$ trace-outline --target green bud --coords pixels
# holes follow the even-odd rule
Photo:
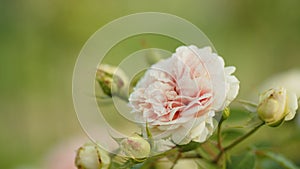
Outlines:
[[[75,161],[75,165],[76,165],[78,169],[107,169],[109,166],[110,162],[110,158],[107,153],[108,152],[103,151],[98,145],[91,143],[87,143],[78,149]]]
[[[148,157],[150,153],[150,145],[147,140],[138,135],[134,135],[134,136],[123,139],[120,143],[121,149],[125,154],[126,155],[134,159],[142,159]]]
[[[230,115],[230,110],[227,106],[223,111],[222,118],[224,120],[226,120]]]
[[[118,96],[122,98],[127,98],[128,83],[128,79],[125,73],[119,68],[109,65],[105,64],[101,64],[98,68],[96,74],[96,79],[98,82],[104,93],[109,96],[115,95]]]
[[[279,125],[285,120],[290,120],[294,117],[298,106],[297,101],[296,95],[292,95],[288,96],[286,89],[282,88],[278,88],[280,89],[271,89],[261,94],[259,104],[257,110],[259,117],[268,125],[272,127],[275,127]]]

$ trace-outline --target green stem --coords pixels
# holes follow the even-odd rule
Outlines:
[[[264,122],[261,123],[246,134],[243,136],[239,138],[232,143],[226,147],[225,146],[224,151],[228,150],[232,148],[244,140],[248,137],[250,136],[262,126],[266,123]]]
[[[173,164],[170,169],[173,169],[177,163],[181,156],[181,153],[179,152],[174,162],[173,163]]]
[[[222,148],[220,152],[217,156],[213,161],[214,163],[218,163],[218,162],[225,152],[231,149],[237,145],[250,136],[262,126],[266,123],[265,122],[261,122],[258,126],[255,127],[246,134],[234,141],[223,149]]]
[[[221,130],[223,122],[224,121],[223,118],[222,118],[218,126],[217,135],[218,142],[217,145],[220,150],[224,149],[222,147],[221,141],[222,142],[221,134]]]
[[[181,154],[181,158],[186,159],[192,159],[197,158],[198,159],[203,158],[199,153],[195,153],[193,154]]]

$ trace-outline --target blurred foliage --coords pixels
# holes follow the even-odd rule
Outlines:
[[[38,162],[53,144],[73,134],[81,132],[72,104],[71,89],[72,72],[77,56],[85,42],[97,29],[116,18],[136,12],[152,11],[170,13],[186,19],[198,26],[211,40],[220,54],[224,57],[228,65],[234,65],[238,68],[236,74],[241,82],[241,93],[240,98],[244,98],[269,75],[294,68],[299,68],[300,20],[300,0],[262,0],[228,0],[218,1],[190,0],[182,1],[176,0],[154,1],[136,0],[101,0],[75,1],[45,0],[1,0],[0,5],[0,91],[1,95],[0,100],[1,111],[0,116],[0,149],[0,167],[8,169],[20,164],[28,164]],[[274,146],[276,151],[281,152],[300,164],[299,151],[299,127],[294,123],[288,123],[278,129],[265,128],[259,132],[258,138]],[[145,39],[150,47],[161,47],[172,51],[178,42],[173,41],[159,37],[144,37],[132,37],[130,42],[123,42],[115,47],[106,61],[113,64],[137,49],[142,48],[140,42]],[[253,143],[253,139],[244,144]]]

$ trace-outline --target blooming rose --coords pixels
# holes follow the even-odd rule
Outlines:
[[[221,111],[237,96],[239,88],[239,82],[237,78],[231,75],[235,70],[235,67],[224,67],[224,60],[215,53],[213,53],[210,47],[205,47],[200,49],[193,45],[191,46],[182,46],[177,48],[175,53],[169,58],[152,65],[150,69],[145,73],[144,77],[140,80],[131,94],[129,99],[130,105],[133,109],[134,115],[142,122],[147,123],[153,135],[157,137],[166,137],[170,136],[175,143],[180,144],[187,144],[192,140],[198,142],[204,142],[212,133],[215,127],[213,123],[213,118],[217,112]]]

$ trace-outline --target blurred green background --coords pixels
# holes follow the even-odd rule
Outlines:
[[[72,71],[78,55],[85,42],[97,29],[116,18],[133,13],[149,11],[170,13],[186,19],[200,28],[210,39],[220,55],[225,58],[227,65],[234,65],[238,68],[236,74],[241,82],[240,98],[244,98],[269,76],[286,70],[299,68],[300,58],[300,17],[300,0],[243,0],[213,0],[209,1],[199,0],[166,0],[162,1],[130,0],[65,1],[57,0],[0,0],[0,127],[0,168],[10,169],[23,164],[28,165],[38,163],[53,145],[77,133],[82,133],[73,108],[71,89],[72,85]],[[113,53],[121,58],[134,51],[135,47],[140,45],[141,39],[147,41],[147,37],[134,40],[136,46],[124,45],[122,49]],[[300,148],[299,143],[290,148],[282,147],[278,150],[294,160],[300,162],[300,154],[294,151]],[[164,40],[153,39],[149,43],[150,47],[162,46],[174,50],[172,45],[164,44]],[[294,127],[299,139],[299,130],[293,122],[288,128],[280,127],[283,132]],[[275,133],[278,131],[265,129],[269,132]]]

